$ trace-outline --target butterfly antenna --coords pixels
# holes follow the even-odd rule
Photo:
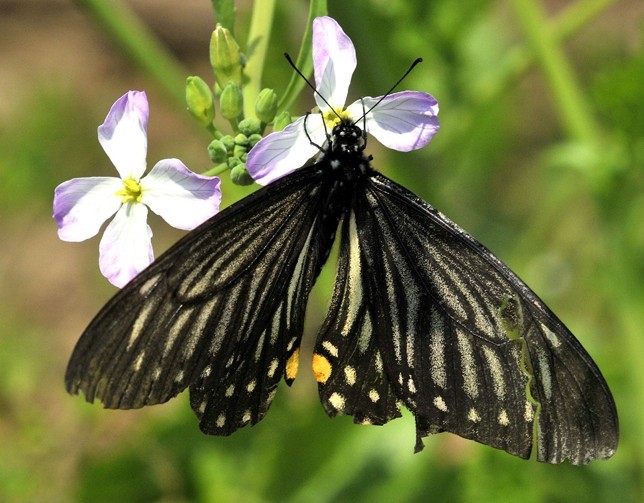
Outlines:
[[[323,101],[333,112],[341,121],[342,119],[332,106],[329,103],[324,96],[322,96],[313,84],[309,80],[297,67],[293,61],[288,53],[284,53],[285,57],[289,63],[296,72],[306,83]]]
[[[390,95],[392,92],[406,77],[414,68],[417,65],[423,61],[422,58],[416,58],[412,63],[405,73],[403,75],[384,95],[372,106],[368,109],[358,121],[364,117],[383,101],[386,97]]]

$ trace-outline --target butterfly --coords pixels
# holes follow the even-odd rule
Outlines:
[[[285,176],[226,209],[185,236],[116,294],[90,323],[74,349],[64,378],[69,393],[83,393],[87,401],[100,400],[106,408],[128,409],[163,403],[189,388],[191,405],[205,434],[228,435],[265,417],[282,378],[290,385],[296,377],[307,299],[339,233],[339,255],[333,295],[313,351],[312,364],[322,405],[329,416],[351,415],[358,424],[383,424],[400,416],[403,406],[414,414],[417,429],[416,452],[424,447],[422,438],[444,430],[527,459],[535,445],[538,462],[582,464],[612,456],[618,444],[618,419],[611,392],[594,362],[568,329],[512,271],[479,242],[419,197],[375,170],[365,152],[365,133],[356,122],[344,118],[332,130],[317,162]]]

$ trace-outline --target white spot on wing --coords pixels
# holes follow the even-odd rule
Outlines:
[[[448,408],[447,405],[444,400],[441,396],[436,396],[433,401],[433,403],[435,407],[443,412],[448,412]]]
[[[338,348],[333,344],[329,341],[323,341],[322,346],[330,355],[337,358],[338,356]]]
[[[345,404],[345,398],[340,394],[336,392],[334,392],[334,393],[330,395],[328,400],[329,402],[337,411],[342,412],[344,408]]]
[[[371,389],[368,394],[370,400],[375,403],[380,399],[380,396],[376,389]]]
[[[480,415],[478,413],[475,408],[471,408],[468,412],[468,416],[467,416],[469,420],[476,423],[480,421],[481,419]]]
[[[508,426],[510,423],[507,413],[505,409],[502,409],[500,413],[499,412],[498,420],[499,424],[503,426]]]
[[[356,381],[356,370],[352,367],[347,365],[344,369],[345,379],[346,383],[350,386],[354,385]]]

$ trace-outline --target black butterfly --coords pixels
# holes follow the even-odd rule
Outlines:
[[[306,301],[340,229],[339,265],[330,307],[314,348],[313,365],[322,404],[328,415],[351,414],[356,423],[383,424],[401,415],[402,406],[414,413],[417,429],[416,451],[423,449],[422,436],[448,431],[528,459],[535,438],[539,462],[580,464],[611,457],[618,443],[618,420],[612,396],[597,366],[568,329],[508,267],[466,232],[408,190],[373,170],[364,152],[364,133],[355,123],[346,120],[335,126],[319,161],[278,180],[228,208],[188,234],[112,298],[89,325],[74,350],[66,372],[66,387],[71,394],[82,391],[89,402],[97,398],[108,408],[128,409],[163,403],[189,387],[192,407],[205,434],[226,435],[264,418],[282,378],[289,384],[296,378]]]

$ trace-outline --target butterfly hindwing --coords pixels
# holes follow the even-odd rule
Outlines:
[[[314,349],[313,363],[314,373],[319,384],[319,392],[322,405],[330,416],[341,414],[352,415],[356,423],[381,424],[400,416],[400,404],[391,386],[388,375],[384,371],[379,342],[376,337],[374,313],[381,313],[371,302],[369,275],[360,246],[355,217],[352,212],[342,225],[338,270],[331,304]]]
[[[71,393],[82,391],[89,402],[98,399],[108,408],[135,408],[166,401],[187,387],[191,387],[193,408],[202,419],[201,427],[209,433],[228,434],[247,422],[256,422],[265,414],[277,383],[285,374],[288,362],[293,375],[297,358],[307,297],[326,255],[314,231],[313,223],[320,203],[319,169],[311,167],[279,181],[225,210],[182,239],[116,295],[93,320],[77,344],[67,369],[66,386]]]

